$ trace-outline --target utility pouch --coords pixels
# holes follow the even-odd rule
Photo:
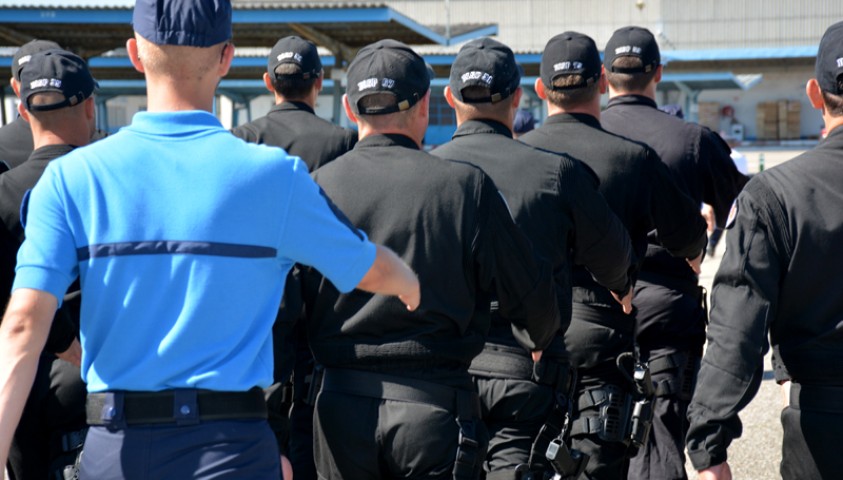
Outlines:
[[[554,439],[549,445],[546,453],[546,457],[556,474],[553,478],[556,480],[571,480],[579,478],[584,471],[589,460],[589,456],[575,449],[569,449],[561,439]]]

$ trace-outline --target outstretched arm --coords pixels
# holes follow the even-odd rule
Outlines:
[[[39,358],[45,344],[52,320],[56,312],[58,301],[53,295],[39,290],[21,288],[14,291],[0,327],[0,465],[6,465],[12,439],[34,380]]]
[[[374,262],[357,286],[358,289],[364,290],[372,293],[397,296],[406,305],[408,310],[413,311],[420,305],[420,287],[418,279],[415,274],[406,263],[391,250],[378,244]]]

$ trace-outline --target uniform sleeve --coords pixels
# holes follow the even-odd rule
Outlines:
[[[247,142],[254,143],[258,143],[258,136],[249,128],[248,124],[245,124],[231,129],[232,134],[237,137]]]
[[[498,298],[500,315],[511,321],[514,336],[523,347],[531,351],[544,349],[554,337],[560,326],[560,317],[550,263],[537,257],[528,239],[514,222],[506,202],[491,179],[484,174],[481,189],[481,200],[480,216],[474,240],[475,261],[478,269],[481,288],[488,291],[494,286]]]
[[[78,275],[78,260],[75,241],[68,222],[63,200],[61,179],[57,174],[56,164],[51,164],[33,190],[29,201],[25,233],[25,240],[18,252],[15,282],[12,289],[25,288],[37,289],[52,294],[60,303],[69,286]]]
[[[739,171],[730,156],[731,151],[725,141],[716,133],[704,128],[700,141],[700,167],[704,169],[703,174],[703,201],[713,207],[717,225],[722,228],[725,224],[732,203],[746,183],[748,178]]]
[[[575,263],[585,266],[599,283],[612,291],[623,294],[627,292],[631,284],[631,278],[634,274],[635,257],[627,230],[608,205],[597,189],[598,180],[590,170],[579,162],[575,161],[570,175],[560,174],[560,183],[563,191],[568,193],[574,225],[574,240],[572,244]]]
[[[647,148],[647,163],[651,166],[649,177],[643,180],[651,182],[650,217],[657,234],[658,241],[664,247],[675,257],[690,258],[696,258],[706,246],[707,241],[706,230],[706,224],[700,213],[700,206],[681,190],[671,174],[669,168],[660,160],[655,152]]]
[[[770,219],[779,217],[767,214],[768,209],[777,207],[767,202],[759,202],[748,192],[743,192],[736,202],[737,214],[734,226],[728,230],[726,252],[714,280],[711,320],[708,330],[708,344],[699,374],[696,389],[688,411],[690,426],[686,438],[689,455],[694,466],[697,470],[721,463],[727,459],[727,449],[733,439],[741,436],[742,426],[738,414],[751,400],[757,392],[763,376],[763,357],[769,348],[768,338],[769,326],[776,313],[779,283],[787,262],[778,238],[778,228]]]
[[[281,240],[281,254],[298,263],[314,267],[332,282],[341,292],[346,293],[352,290],[357,286],[374,262],[377,247],[368,240],[363,232],[355,228],[342,212],[333,204],[321,188],[311,179],[303,162],[296,160],[296,166],[288,205],[287,220]]]

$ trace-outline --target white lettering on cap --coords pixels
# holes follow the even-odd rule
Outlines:
[[[838,69],[839,68],[843,68],[843,58],[839,58],[836,61]]]
[[[623,46],[615,48],[615,55],[623,54],[626,53],[641,54],[642,50],[640,47],[627,45],[628,46]]]
[[[369,89],[377,87],[379,82],[377,78],[370,78],[365,80],[358,82],[357,87],[359,91],[363,91]]]
[[[299,54],[294,52],[285,52],[280,54],[277,57],[277,61],[280,61],[291,58],[295,61],[301,64],[302,58],[303,57]]]
[[[462,82],[465,83],[471,80],[480,80],[487,85],[491,85],[493,80],[493,76],[487,73],[482,72],[478,71],[472,71],[464,74],[461,77]]]
[[[383,78],[381,82],[381,86],[384,88],[388,89],[392,89],[393,88],[395,84],[395,80],[388,78]]]
[[[19,66],[24,64],[30,61],[31,59],[31,55],[25,55],[18,60],[18,64]]]
[[[39,79],[35,80],[30,83],[30,89],[44,88],[48,86],[56,88],[61,88],[62,83],[63,82],[59,79],[50,78],[52,79]]]
[[[558,72],[559,71],[579,70],[583,69],[583,63],[576,61],[571,62],[566,60],[565,62],[561,62],[553,65],[554,71]]]

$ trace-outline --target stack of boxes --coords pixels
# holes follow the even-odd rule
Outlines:
[[[759,140],[778,140],[779,128],[778,115],[779,111],[778,102],[761,102],[757,104],[756,113],[756,135]]]
[[[757,105],[756,114],[756,122],[757,138],[760,140],[779,140],[800,139],[801,105],[800,101],[788,100],[780,100],[775,102],[761,102]]]
[[[801,103],[797,101],[789,100],[779,100],[778,106],[779,139],[800,139],[800,125]]]
[[[716,102],[698,102],[698,123],[716,132],[720,132],[720,105]]]

